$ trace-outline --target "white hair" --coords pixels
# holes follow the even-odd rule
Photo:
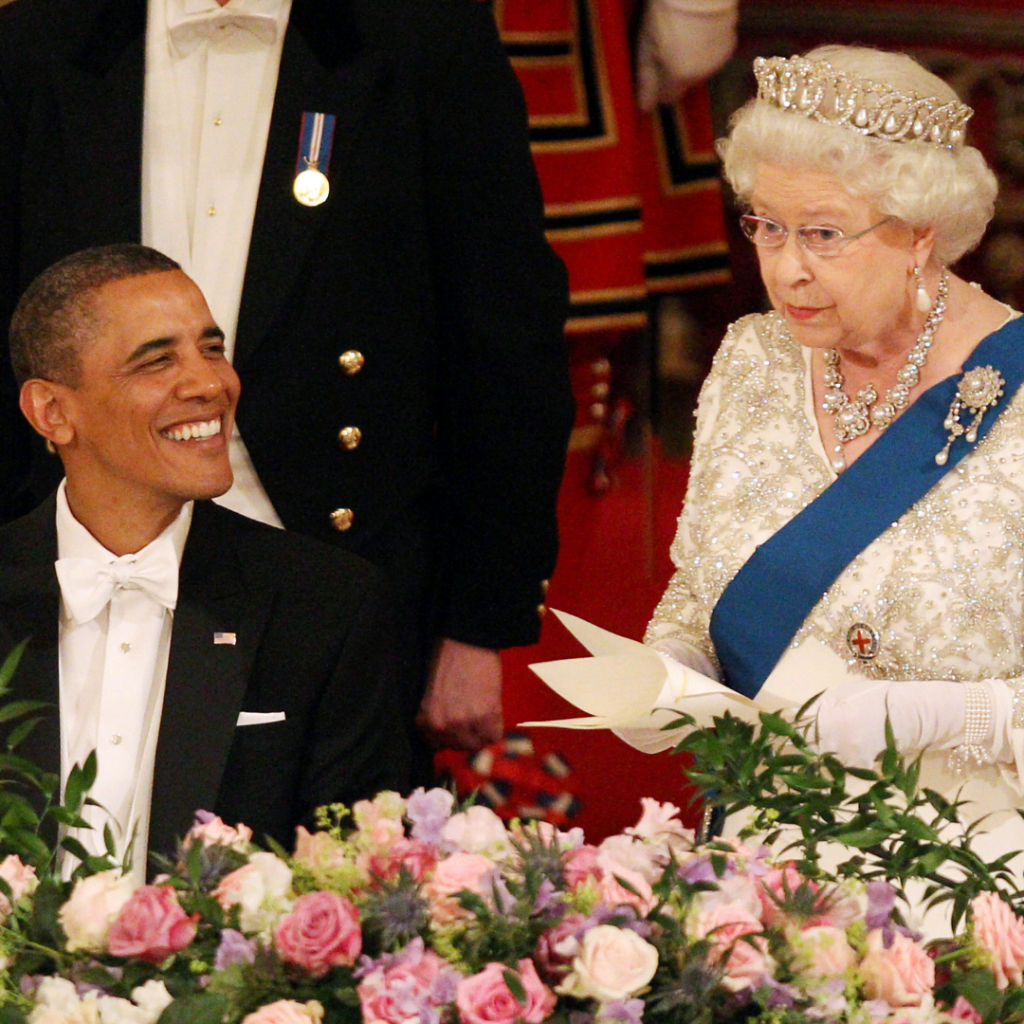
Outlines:
[[[775,107],[766,101],[753,99],[733,115],[729,137],[717,143],[727,178],[741,202],[749,203],[760,164],[772,164],[834,175],[850,193],[869,200],[882,214],[894,216],[917,229],[933,228],[936,236],[934,254],[939,261],[948,265],[978,244],[994,212],[997,180],[976,148],[964,145],[951,150],[922,142],[894,142],[860,134],[849,128],[825,124]],[[943,103],[957,98],[951,87],[908,56],[866,48],[833,45],[819,47],[806,54],[807,59],[828,61],[835,69],[923,96],[933,96]]]

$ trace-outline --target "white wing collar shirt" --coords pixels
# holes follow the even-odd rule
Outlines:
[[[103,853],[103,826],[110,824],[119,857],[124,855],[132,841],[132,875],[141,883],[145,877],[153,776],[181,560],[191,521],[192,503],[187,503],[174,521],[157,538],[135,555],[116,556],[101,545],[70,511],[63,481],[58,491],[56,521],[59,557],[55,565],[61,591],[61,614],[59,628],[59,696],[62,792],[73,764],[81,765],[92,750],[98,751],[98,777],[90,795],[103,807],[85,807],[82,815],[94,828],[72,832],[91,853]]]
[[[222,7],[214,0],[148,0],[143,145],[142,242],[174,258],[203,291],[216,322],[225,333],[228,358],[233,355],[242,290],[291,0],[231,0]],[[278,527],[282,524],[262,486],[236,426],[229,450],[236,483],[218,502],[241,513]]]

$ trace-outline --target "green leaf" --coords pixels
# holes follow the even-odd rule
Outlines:
[[[14,719],[33,712],[45,709],[50,709],[54,706],[47,702],[32,700],[17,700],[0,706],[0,723]]]
[[[13,648],[11,652],[7,655],[0,669],[0,696],[5,695],[9,690],[9,684],[14,674],[28,644],[30,638],[25,638]]]
[[[228,1003],[224,996],[216,993],[202,993],[177,998],[166,1007],[158,1019],[157,1024],[222,1024],[228,1009]]]
[[[6,745],[8,750],[13,750],[18,747],[42,719],[41,717],[33,717],[25,720],[17,725],[7,736]]]
[[[527,994],[520,978],[517,973],[509,969],[503,970],[503,977],[509,990],[520,1006],[527,1006]]]

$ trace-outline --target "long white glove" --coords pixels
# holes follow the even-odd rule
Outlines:
[[[678,99],[687,87],[710,76],[724,64],[735,48],[738,0],[649,0],[641,28],[638,49],[638,104],[642,110],[649,111],[659,102],[670,103]]]
[[[926,748],[951,750],[967,743],[994,762],[1010,762],[1014,760],[1011,732],[1013,689],[1001,680],[988,680],[969,684],[940,680],[891,682],[867,680],[841,684],[824,693],[809,711],[816,716],[818,748],[836,753],[849,766],[870,767],[885,747],[885,722],[888,715],[899,752],[907,754],[917,753]],[[973,705],[971,716],[974,724],[968,736],[967,722],[969,698]]]

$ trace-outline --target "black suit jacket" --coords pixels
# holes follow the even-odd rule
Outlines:
[[[312,541],[259,524],[207,502],[197,502],[182,562],[154,777],[149,849],[170,854],[199,809],[213,810],[231,824],[240,821],[290,847],[296,824],[310,824],[316,806],[338,801],[350,804],[384,789],[404,790],[408,783],[409,755],[405,732],[393,704],[391,596],[381,572],[363,560]],[[0,658],[24,637],[32,638],[13,681],[14,696],[47,701],[55,706],[19,750],[49,771],[59,772],[58,671],[59,588],[53,564],[57,554],[54,499],[49,499],[30,515],[0,529]],[[285,722],[235,727],[240,710],[285,713]],[[236,633],[236,644],[213,644],[214,632]]]
[[[573,411],[562,334],[567,299],[564,268],[543,239],[541,199],[528,148],[525,107],[487,5],[467,0],[295,0],[285,43],[244,288],[235,357],[243,385],[238,420],[257,472],[286,526],[364,555],[391,573],[425,650],[436,634],[494,648],[533,642],[538,634],[537,606],[557,551],[555,503]],[[85,245],[139,239],[145,0],[18,0],[0,11],[0,321],[5,321],[20,289],[52,260]],[[22,512],[47,493],[60,474],[16,415],[13,384],[7,376],[0,484],[10,514]],[[302,111],[337,114],[329,200],[317,209],[301,206],[292,195]],[[337,356],[350,349],[366,356],[362,372],[347,377]],[[341,507],[354,510],[354,525],[344,534],[332,529],[329,513]],[[351,424],[363,432],[355,451],[338,446],[338,431]]]

